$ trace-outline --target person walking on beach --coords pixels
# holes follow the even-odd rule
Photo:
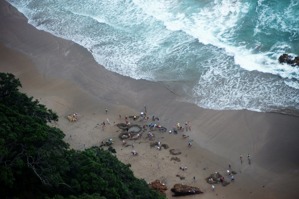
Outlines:
[[[213,184],[212,186],[212,191],[216,190],[215,189],[215,186]]]
[[[107,115],[108,112],[108,109],[106,107],[105,111]]]
[[[241,165],[243,163],[243,159],[242,155],[240,155],[240,159]]]
[[[190,132],[191,130],[191,123],[192,122],[188,121],[188,128]]]
[[[248,159],[248,163],[250,166],[251,162],[251,159],[249,153],[247,157]]]

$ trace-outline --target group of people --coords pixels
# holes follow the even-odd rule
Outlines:
[[[251,165],[251,157],[249,153],[247,156],[248,164]],[[240,155],[240,163],[243,164],[243,157],[244,156]]]
[[[178,122],[177,121],[176,129],[179,131],[184,131],[184,129],[187,133],[187,131],[191,131],[191,122],[190,121],[186,121],[185,123],[185,127],[181,126],[182,125]]]

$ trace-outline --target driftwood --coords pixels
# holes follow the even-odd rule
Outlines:
[[[171,160],[172,162],[172,160],[177,162],[181,162],[180,158],[176,157],[171,157],[170,161]]]
[[[181,153],[181,151],[177,149],[170,149],[169,152],[173,155],[180,155]]]
[[[186,178],[183,176],[178,174],[175,176],[180,178],[180,180],[184,180]]]

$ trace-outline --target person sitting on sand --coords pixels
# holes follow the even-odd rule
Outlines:
[[[231,176],[231,182],[235,181],[234,180],[234,176],[232,174]]]

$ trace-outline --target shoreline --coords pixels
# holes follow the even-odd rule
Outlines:
[[[219,111],[202,109],[193,104],[183,102],[161,83],[142,80],[134,80],[109,71],[97,64],[90,53],[82,47],[72,42],[58,38],[43,31],[38,30],[28,24],[24,16],[18,12],[6,2],[1,2],[0,42],[2,43],[0,53],[1,59],[0,64],[1,72],[11,72],[20,78],[25,93],[36,98],[59,115],[58,127],[66,134],[65,140],[75,149],[81,149],[95,145],[99,145],[102,140],[111,137],[115,140],[114,147],[120,160],[131,165],[135,175],[148,181],[152,181],[156,178],[166,181],[169,189],[176,183],[181,183],[198,186],[204,191],[204,195],[184,197],[187,198],[213,198],[217,197],[230,198],[281,198],[294,198],[299,192],[295,189],[298,182],[299,150],[296,146],[298,142],[299,118],[273,113],[262,113],[247,111]],[[182,162],[178,163],[170,161],[168,149],[160,151],[149,148],[149,142],[143,140],[134,142],[134,147],[141,155],[136,158],[130,155],[131,148],[124,148],[118,138],[118,129],[112,125],[103,131],[95,125],[109,118],[111,122],[120,122],[118,115],[138,115],[145,105],[148,107],[148,114],[159,116],[161,124],[171,128],[179,121],[182,125],[186,121],[191,121],[192,131],[187,134],[194,140],[194,144],[190,150],[187,146],[187,141],[182,139],[181,135],[157,134],[158,139],[166,143],[173,148],[179,148],[183,154],[179,156]],[[204,179],[211,173],[218,171],[225,172],[228,164],[237,170],[236,182],[226,187],[217,186],[214,193],[209,186]],[[253,162],[251,166],[239,164],[239,154],[245,157],[248,153],[252,154]],[[75,112],[80,113],[79,121],[75,123],[69,123],[65,116]],[[186,180],[180,180],[174,175],[179,174],[185,175]],[[187,171],[183,172],[178,169],[181,165],[189,167]],[[288,132],[288,138],[284,138],[284,132]],[[172,194],[167,190],[167,195],[170,199]],[[196,175],[196,183],[191,179]],[[105,107],[109,111],[106,116]]]

